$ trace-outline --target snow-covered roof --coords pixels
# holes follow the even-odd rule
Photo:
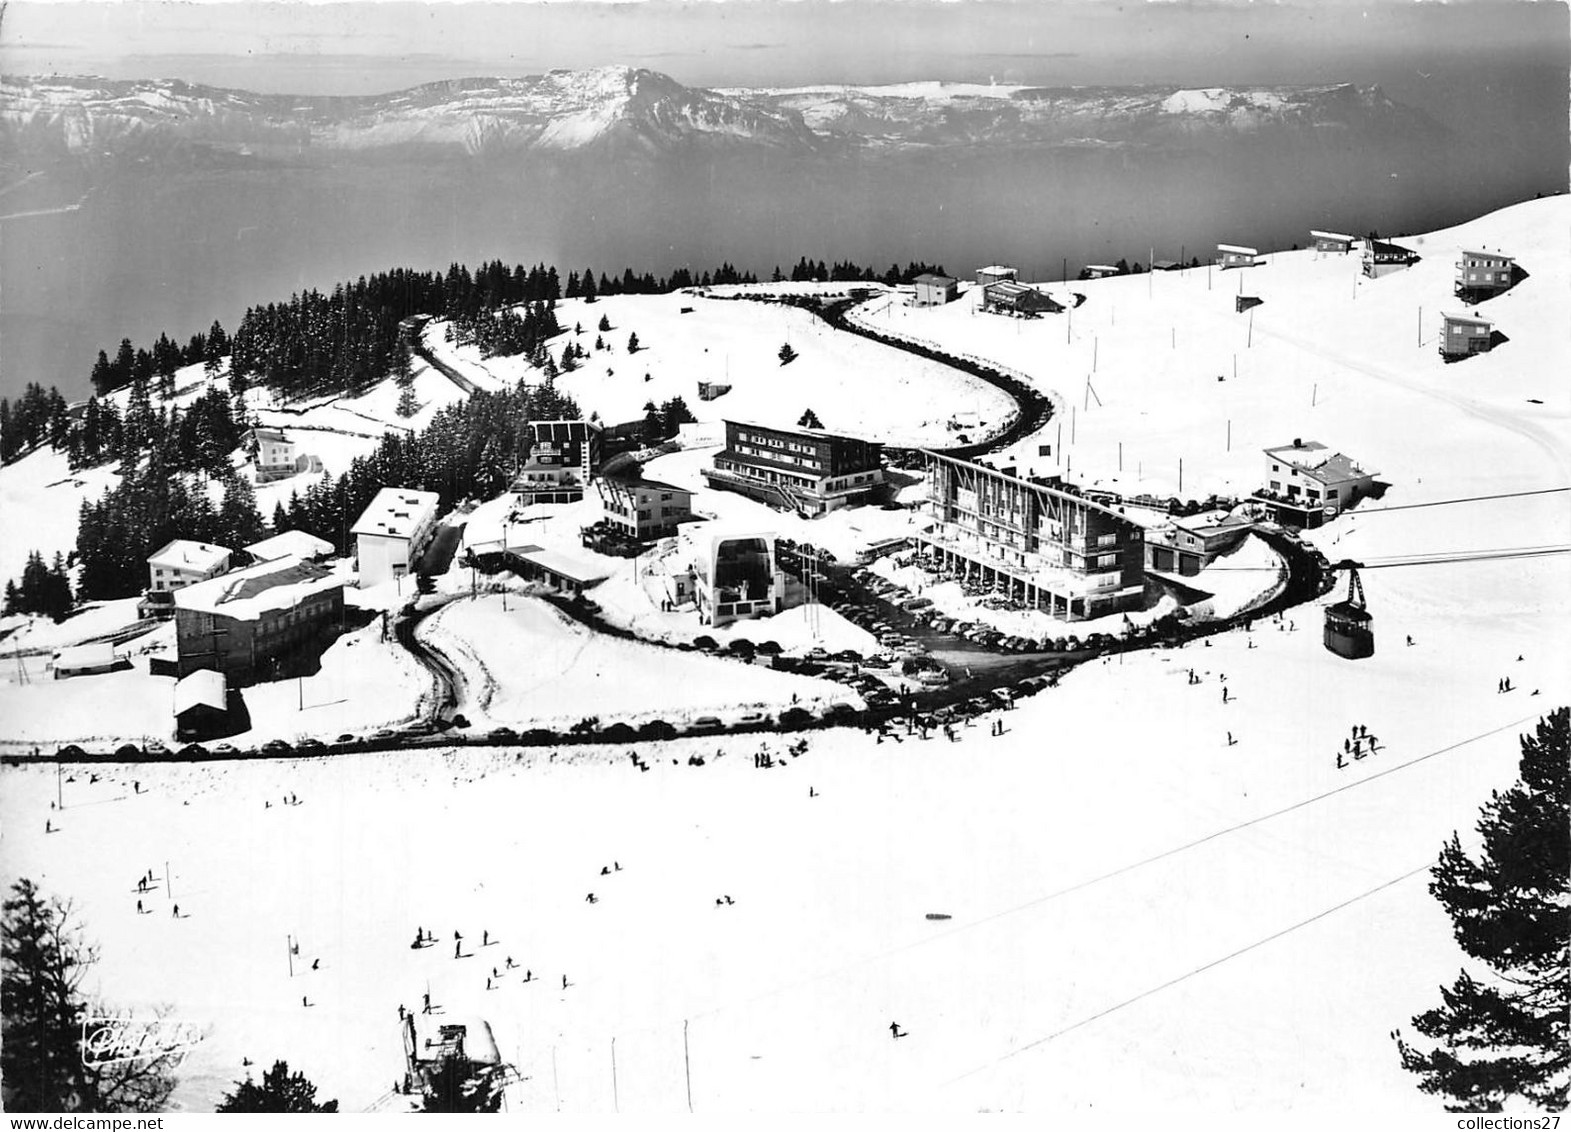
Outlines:
[[[220,576],[176,591],[174,597],[176,608],[220,615],[240,620],[254,620],[266,613],[294,607],[310,596],[342,586],[342,579],[324,567],[291,556]]]
[[[1259,255],[1258,250],[1252,247],[1219,243],[1217,246],[1218,250],[1223,252],[1254,256]]]
[[[584,584],[603,580],[609,575],[608,571],[592,564],[557,551],[546,549],[536,549],[517,553],[516,557],[521,558],[568,580]]]
[[[1411,250],[1395,243],[1378,239],[1371,239],[1366,245],[1366,253],[1375,254],[1402,255],[1417,258],[1417,254]]]
[[[1442,316],[1446,321],[1463,322],[1487,327],[1493,324],[1490,319],[1474,314],[1443,312]]]
[[[262,427],[253,427],[246,432],[259,441],[266,441],[280,443],[290,443],[282,429]]]
[[[335,549],[331,543],[303,531],[288,530],[249,545],[244,549],[260,561],[270,561],[289,556],[297,556],[303,558],[314,558],[330,554]]]
[[[1012,275],[1018,273],[1016,268],[1004,265],[991,265],[993,266],[982,267],[977,269],[979,274],[1008,274]]]
[[[956,283],[959,281],[950,277],[929,273],[923,273],[914,277],[913,282],[917,284],[940,285],[947,285]]]
[[[383,488],[356,522],[350,533],[406,538],[411,538],[425,519],[436,510],[439,498],[437,493],[403,488]]]
[[[58,670],[113,667],[115,660],[114,646],[110,643],[90,643],[64,648],[56,652],[53,659],[53,667]]]
[[[1346,234],[1312,229],[1309,234],[1314,238],[1335,240],[1350,243],[1356,240],[1354,236]]]
[[[1097,264],[1090,264],[1085,266],[1087,271],[1116,273],[1118,269],[1115,265]]]
[[[825,439],[835,439],[854,440],[882,446],[885,441],[856,433],[809,428],[802,426],[785,426],[769,424],[753,420],[726,418],[725,424],[743,427],[758,428],[780,433]]]
[[[147,558],[150,566],[199,571],[204,572],[222,566],[232,553],[231,549],[220,546],[176,538]]]
[[[1469,249],[1463,249],[1461,255],[1470,257],[1502,259],[1508,262],[1514,262],[1515,257],[1507,255],[1498,251],[1493,251]]]
[[[227,708],[227,687],[225,678],[222,673],[207,669],[199,669],[178,680],[173,692],[173,712],[177,716],[200,704],[224,712]]]
[[[1267,455],[1282,462],[1323,483],[1332,483],[1370,476],[1378,473],[1363,469],[1351,458],[1339,452],[1332,451],[1317,441],[1296,441],[1292,444],[1265,450]]]
[[[1251,521],[1247,518],[1219,508],[1187,516],[1178,516],[1173,519],[1174,525],[1187,531],[1198,534],[1223,530],[1229,528],[1247,526]]]
[[[679,492],[690,495],[694,493],[694,489],[640,476],[633,479],[614,481],[610,481],[628,488],[662,491]]]

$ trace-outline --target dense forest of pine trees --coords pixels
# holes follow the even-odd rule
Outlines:
[[[287,506],[278,505],[270,519],[274,530],[300,529],[330,542],[343,554],[352,550],[349,528],[382,487],[406,487],[437,492],[443,509],[466,497],[490,498],[505,490],[527,445],[527,423],[534,419],[572,419],[581,416],[580,408],[548,383],[536,386],[520,385],[506,393],[481,393],[437,411],[427,429],[410,436],[388,433],[371,455],[355,459],[346,473],[334,479],[325,474],[305,492],[295,494]]]

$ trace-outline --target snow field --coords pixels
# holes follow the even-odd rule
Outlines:
[[[699,422],[739,419],[790,427],[811,407],[826,428],[905,445],[946,443],[954,434],[945,426],[955,412],[974,412],[996,430],[1014,410],[1009,399],[991,386],[948,367],[852,335],[836,332],[808,312],[781,305],[709,299],[677,294],[614,296],[586,305],[577,299],[560,301],[555,314],[566,331],[547,344],[558,363],[565,344],[574,340],[589,352],[575,371],[559,375],[556,386],[606,423],[642,419],[646,402],[660,403],[680,395]],[[437,355],[468,375],[488,373],[493,383],[540,382],[542,374],[522,357],[481,359],[476,347],[457,347],[444,341],[440,327],[432,323],[425,340]],[[729,383],[733,390],[712,402],[698,400],[697,382]],[[783,367],[776,353],[788,340],[800,356]],[[638,333],[640,348],[633,356],[626,353],[629,333]],[[788,285],[760,285],[746,290],[767,295]],[[592,349],[597,336],[613,347],[609,353]],[[602,315],[613,325],[607,333],[597,330]]]
[[[514,596],[505,600],[499,593],[451,602],[422,622],[416,635],[438,648],[465,673],[468,695],[461,707],[473,725],[568,726],[593,715],[605,722],[661,718],[674,723],[704,713],[733,713],[752,706],[774,712],[794,704],[854,698],[853,694],[829,683],[700,654],[674,652],[593,632],[536,597]]]
[[[181,1099],[198,1108],[238,1074],[239,1057],[286,1056],[352,1110],[398,1073],[396,1004],[417,1005],[425,986],[448,1013],[487,1016],[506,1054],[530,1076],[519,1106],[550,1112],[550,1051],[556,1046],[564,1112],[609,1110],[608,1041],[617,1035],[622,1112],[681,1108],[680,1020],[689,1018],[696,1110],[705,1112],[1178,1106],[1431,1111],[1397,1065],[1386,1032],[1422,1006],[1459,960],[1420,876],[1012,1059],[995,1059],[1429,863],[1452,828],[1468,828],[1477,803],[1514,774],[1517,732],[1540,706],[1525,690],[1563,674],[1548,624],[1529,634],[1487,618],[1454,629],[1445,613],[1415,611],[1421,642],[1349,666],[1321,649],[1315,625],[1229,634],[1214,643],[1076,669],[1058,689],[1003,715],[1009,734],[875,746],[855,731],[812,735],[808,755],[766,772],[748,758],[769,736],[639,747],[653,771],[639,775],[614,749],[574,753],[575,765],[557,765],[550,753],[461,752],[117,771],[99,806],[67,804],[61,834],[41,833],[54,778],[44,768],[11,770],[3,804],[6,871],[75,895],[104,950],[103,986],[126,1002],[172,1002],[180,1016],[213,1023]],[[133,870],[170,858],[185,919],[135,915],[129,881],[101,867],[105,843]],[[1385,749],[1340,771],[1334,756],[1353,721],[1366,723]],[[509,954],[540,980],[486,992],[485,976]],[[290,980],[281,950],[288,931],[324,969]],[[1492,675],[1525,649],[1514,697],[1495,694]],[[450,958],[455,927],[472,950],[483,927],[501,942],[470,959]],[[1103,881],[1102,876],[1257,818],[1262,820]],[[1376,773],[1480,734],[1478,740],[1376,779]],[[437,948],[409,950],[415,924],[437,931]],[[133,772],[153,794],[111,801]],[[1263,815],[1368,780],[1277,817]],[[886,1032],[895,1019],[913,1035],[897,1045]],[[1252,1024],[1299,1013],[1301,1027]],[[696,769],[687,754],[729,753]]]

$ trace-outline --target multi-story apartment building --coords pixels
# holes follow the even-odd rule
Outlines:
[[[1141,607],[1144,584],[1143,529],[1120,514],[1064,488],[1060,481],[1031,478],[924,451],[930,480],[929,511],[933,522],[916,540],[920,549],[937,557],[943,567],[1003,590],[1019,601],[1067,620],[1083,620]]]
[[[530,422],[531,446],[527,460],[515,478],[511,491],[525,504],[546,503],[568,503],[580,501],[591,478],[600,465],[602,456],[602,428],[598,423],[585,420],[556,420]]]
[[[150,579],[149,590],[155,592],[172,592],[218,575],[228,568],[232,553],[229,548],[182,539],[174,539],[147,558]]]
[[[361,587],[372,586],[404,576],[410,571],[429,542],[434,529],[439,499],[438,493],[402,488],[383,488],[358,519],[351,532],[356,536],[358,569]]]
[[[711,487],[743,494],[774,506],[785,507],[810,518],[868,498],[884,484],[883,444],[814,429],[783,429],[750,423],[726,420],[726,447],[714,457],[713,467],[702,472]]]
[[[692,516],[692,491],[674,485],[641,477],[630,479],[608,477],[595,481],[603,503],[606,522],[629,540],[642,543],[675,534],[679,523]]]
[[[174,596],[179,677],[204,668],[222,673],[232,685],[242,685],[273,676],[307,650],[319,647],[341,624],[343,609],[343,581],[323,566],[289,557],[261,564],[182,589]]]

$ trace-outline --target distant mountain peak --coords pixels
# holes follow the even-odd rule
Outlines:
[[[707,148],[758,149],[802,155],[852,148],[888,149],[1002,145],[1019,146],[1186,144],[1274,127],[1439,130],[1431,120],[1390,100],[1378,86],[1104,87],[1047,88],[975,83],[919,82],[863,87],[839,85],[751,90],[691,88],[658,71],[614,64],[518,77],[474,77],[437,81],[383,95],[345,97],[268,95],[189,84],[179,80],[110,80],[94,77],[0,78],[0,150],[27,158],[72,156],[87,162],[174,158],[196,152],[254,160],[346,150],[453,151],[476,157],[587,151],[654,158]]]

